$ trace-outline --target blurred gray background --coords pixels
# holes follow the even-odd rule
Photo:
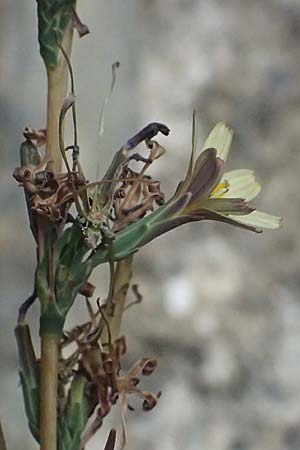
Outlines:
[[[156,240],[135,257],[134,282],[138,283],[144,297],[143,303],[129,310],[123,323],[129,349],[126,365],[145,355],[159,358],[159,368],[145,385],[164,392],[157,407],[150,413],[133,412],[128,414],[129,450],[298,450],[300,445],[300,369],[299,230],[300,34],[300,5],[298,0],[110,0],[79,2],[80,16],[90,26],[91,34],[80,41],[75,37],[73,63],[76,77],[80,140],[84,166],[90,180],[95,174],[95,161],[100,157],[97,145],[99,112],[110,82],[111,64],[118,59],[121,63],[114,92],[106,112],[104,145],[101,153],[102,171],[120,145],[145,124],[155,120],[165,123],[171,128],[170,137],[160,140],[168,152],[156,165],[152,173],[161,179],[163,189],[169,196],[185,172],[191,147],[191,121],[193,108],[198,109],[200,141],[218,120],[225,120],[236,130],[227,168],[253,168],[263,185],[263,190],[256,204],[263,210],[285,217],[283,230],[256,235],[221,224],[204,222],[185,226]],[[45,75],[37,44],[35,1],[2,0],[0,4],[0,122],[1,156],[1,281],[2,291],[0,337],[1,364],[0,413],[8,443],[8,450],[27,450],[37,448],[27,429],[17,372],[18,367],[14,331],[18,305],[31,293],[34,265],[34,245],[28,229],[23,194],[10,175],[17,164],[23,126],[43,127],[45,123]],[[107,288],[106,268],[93,275],[98,295],[104,296]],[[103,449],[104,433],[90,443],[89,450]],[[73,314],[79,320],[85,320],[79,299]],[[36,331],[38,308],[37,304],[29,316]],[[119,419],[116,408],[112,423],[116,425]]]

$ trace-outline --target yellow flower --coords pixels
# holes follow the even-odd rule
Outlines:
[[[179,215],[191,221],[204,219],[222,221],[260,233],[264,229],[276,229],[280,227],[282,222],[281,218],[256,210],[248,203],[257,196],[262,187],[256,181],[253,171],[245,169],[224,173],[224,165],[230,149],[233,135],[233,131],[223,122],[217,123],[205,142],[201,153],[195,161],[196,146],[195,125],[194,117],[193,145],[191,159],[185,180],[180,183],[172,200],[177,200],[189,192],[189,199]]]

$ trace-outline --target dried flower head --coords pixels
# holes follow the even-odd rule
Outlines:
[[[110,342],[101,344],[100,336],[101,322],[97,321],[100,311],[95,313],[90,309],[90,321],[74,328],[70,331],[65,333],[61,345],[61,350],[71,344],[76,344],[76,349],[69,357],[63,358],[61,353],[59,375],[61,390],[68,384],[72,376],[85,377],[89,386],[88,390],[89,416],[95,415],[91,425],[82,436],[82,448],[101,426],[104,418],[109,414],[113,405],[120,403],[122,423],[122,435],[120,449],[124,448],[126,441],[126,426],[125,417],[128,410],[134,410],[128,401],[133,394],[142,399],[142,410],[149,411],[155,407],[160,396],[160,392],[156,394],[138,387],[141,376],[150,376],[157,366],[157,360],[146,357],[140,359],[127,371],[122,370],[122,360],[127,352],[127,344],[124,336],[119,337],[112,342],[110,332],[108,333]],[[59,403],[62,416],[66,404],[63,399]],[[104,310],[99,305],[103,319]]]
[[[121,186],[114,192],[113,209],[113,216],[112,218],[114,222],[113,227],[114,233],[120,230],[144,217],[147,213],[154,210],[155,205],[162,206],[164,203],[164,195],[160,188],[160,182],[145,174],[151,164],[165,153],[165,149],[155,141],[151,140],[146,142],[147,147],[151,150],[148,158],[140,158],[144,164],[139,173],[129,167],[129,160],[124,166],[120,174]]]
[[[74,199],[74,195],[73,186],[74,184],[78,188],[82,186],[84,182],[77,173],[73,175],[73,185],[72,183],[67,173],[55,174],[51,168],[40,160],[38,165],[26,165],[18,167],[14,170],[14,178],[23,186],[26,196],[28,207],[33,211],[46,218],[51,222],[59,226],[64,225],[66,220],[68,211]],[[32,146],[32,142],[28,141]]]

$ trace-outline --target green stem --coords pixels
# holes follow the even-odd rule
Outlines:
[[[41,336],[41,355],[40,378],[40,408],[40,450],[57,450],[57,383],[58,361],[58,346],[59,338],[54,334],[46,334]]]
[[[40,387],[40,450],[57,450],[57,388],[58,366],[58,348],[59,338],[56,333],[42,332],[41,337]],[[56,173],[61,171],[61,166],[62,160],[59,145],[59,117],[61,109],[66,97],[68,80],[68,66],[62,53],[59,57],[56,67],[47,69],[48,88],[47,107],[47,129],[46,152],[47,161],[51,162],[52,168]],[[64,33],[62,45],[69,57],[71,52],[73,33],[73,22],[71,19]],[[51,292],[53,295],[53,286],[51,286]],[[55,279],[52,279],[52,285]],[[53,301],[52,297],[49,301]]]

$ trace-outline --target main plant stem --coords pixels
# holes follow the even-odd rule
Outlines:
[[[40,387],[40,450],[57,450],[57,388],[58,366],[58,337],[54,334],[42,333],[41,338]],[[62,159],[59,146],[59,115],[63,104],[67,96],[68,74],[67,64],[62,54],[60,54],[57,66],[55,68],[47,70],[48,89],[47,104],[47,126],[46,157],[55,173],[61,172],[61,167]],[[69,57],[71,53],[73,30],[73,21],[71,20],[65,31],[62,45]]]
[[[41,339],[41,356],[40,379],[40,398],[41,402],[40,421],[40,450],[56,450],[57,446],[57,382],[58,360],[58,339],[56,335],[52,334],[44,334]]]

